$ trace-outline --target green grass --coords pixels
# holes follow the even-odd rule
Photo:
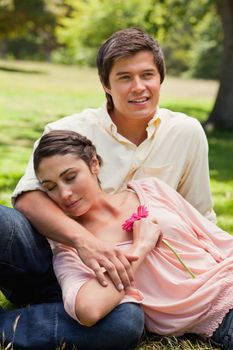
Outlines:
[[[69,114],[78,112],[87,107],[96,107],[101,105],[105,100],[103,92],[95,69],[72,67],[67,67],[42,63],[20,62],[10,62],[0,61],[0,79],[1,83],[0,100],[0,204],[10,205],[10,195],[18,180],[23,173],[34,141],[40,134],[45,123],[55,120]],[[216,132],[208,135],[210,150],[209,158],[210,163],[211,187],[219,226],[233,234],[233,133]],[[162,93],[161,106],[184,112],[202,121],[206,119],[213,102],[213,94],[209,95],[210,88],[213,84],[209,81],[204,94],[205,82],[179,80],[173,81],[175,89],[169,91],[164,88]],[[211,349],[210,345],[196,340],[169,338],[158,338],[151,340],[147,340],[140,345],[138,349],[142,350],[163,349]],[[202,88],[201,96],[192,94],[194,83],[197,91],[199,84]],[[0,303],[4,303],[4,299],[0,297]],[[183,98],[179,91],[184,91]],[[179,97],[175,96],[179,92]]]

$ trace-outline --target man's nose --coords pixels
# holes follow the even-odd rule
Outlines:
[[[144,88],[144,84],[141,78],[139,77],[135,77],[133,81],[133,90],[137,92],[140,91],[144,90],[145,86]]]

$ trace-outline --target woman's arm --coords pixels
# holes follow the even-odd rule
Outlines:
[[[42,191],[31,191],[23,194],[18,197],[16,203],[16,208],[24,214],[41,234],[53,240],[73,247],[77,250],[80,257],[84,264],[93,270],[99,283],[105,287],[109,280],[103,272],[103,267],[106,271],[113,282],[116,288],[122,289],[131,285],[133,281],[133,274],[131,269],[130,262],[135,261],[136,257],[129,254],[124,254],[114,246],[101,241],[98,239],[76,221],[70,218]]]
[[[76,315],[82,324],[89,326],[93,325],[105,316],[116,307],[125,295],[125,291],[119,292],[114,286],[110,279],[106,276],[108,280],[108,285],[105,289],[99,284],[95,278],[88,281],[81,287],[76,297],[76,303],[75,307]],[[138,256],[138,260],[131,264],[133,272],[137,272],[136,271],[143,261],[145,257],[155,246],[161,233],[156,224],[154,224],[147,219],[142,219],[139,221],[135,221],[133,228],[133,243],[128,253]]]

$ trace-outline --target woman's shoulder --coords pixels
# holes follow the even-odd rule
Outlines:
[[[156,177],[144,177],[146,178],[136,179],[138,180],[133,180],[129,183],[130,187],[134,186],[143,188],[152,189],[152,190],[156,188],[164,189],[165,190],[170,189],[173,191],[174,191],[171,187],[162,180]]]
[[[140,199],[141,204],[142,203],[147,199],[151,197],[154,201],[156,197],[159,200],[163,198],[169,198],[174,200],[178,197],[180,196],[177,191],[160,179],[155,177],[147,177],[139,179],[135,180],[132,180],[128,185],[128,187],[133,189],[137,194]]]

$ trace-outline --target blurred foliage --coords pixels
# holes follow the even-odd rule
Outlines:
[[[8,57],[24,59],[42,59],[49,60],[51,52],[57,48],[58,44],[55,34],[55,29],[60,16],[66,15],[67,11],[67,8],[62,0],[30,0],[0,0],[0,55],[3,57]]]
[[[189,76],[208,78],[218,78],[222,51],[222,45],[223,37],[220,20],[217,14],[215,1],[211,0],[199,0],[187,3],[185,0],[150,0],[143,2],[140,0],[132,0],[129,2],[122,0],[112,0],[110,4],[107,0],[65,0],[66,4],[72,9],[70,16],[62,19],[56,33],[59,42],[65,46],[66,50],[62,49],[55,57],[65,63],[77,63],[93,65],[95,64],[96,53],[100,44],[115,31],[126,27],[133,26],[139,27],[145,30],[160,42],[165,54],[168,74],[179,75],[183,73]]]
[[[125,27],[133,26],[142,28],[158,40],[163,48],[165,54],[168,74],[179,75],[183,74],[190,76],[216,79],[219,75],[219,64],[222,51],[222,44],[223,38],[222,27],[217,13],[215,0],[197,0],[189,3],[185,0],[132,0],[128,1],[122,0],[71,0],[0,0],[0,53],[2,57],[26,59],[44,59],[67,64],[82,64],[93,66],[95,62],[96,53],[101,43],[114,32]]]

